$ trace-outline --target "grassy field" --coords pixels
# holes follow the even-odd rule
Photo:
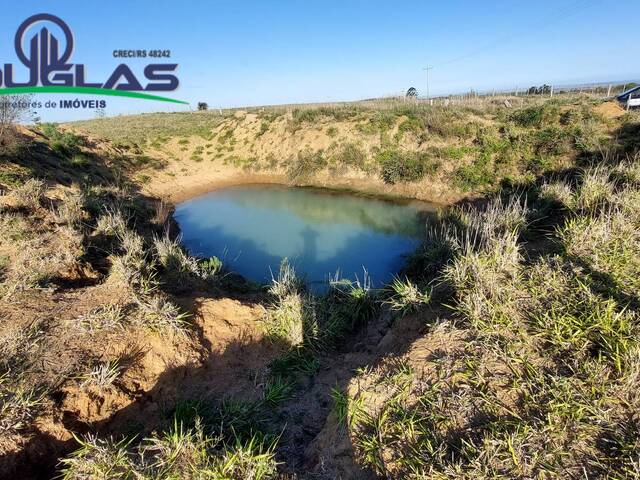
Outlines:
[[[4,192],[0,214],[0,474],[8,477],[88,479],[259,478],[640,478],[640,318],[640,115],[585,96],[544,100],[529,97],[508,108],[501,99],[474,106],[393,105],[386,109],[357,106],[144,115],[20,129],[0,150],[0,183]],[[171,206],[140,189],[163,175],[197,175],[226,163],[241,171],[283,171],[288,182],[309,181],[340,171],[354,172],[392,192],[397,185],[411,185],[418,191],[437,181],[460,198],[427,227],[428,235],[393,282],[381,289],[336,278],[326,295],[313,294],[285,260],[270,286],[255,285],[228,271],[218,258],[192,258],[167,231],[172,226]]]

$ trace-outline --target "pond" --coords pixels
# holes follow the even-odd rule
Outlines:
[[[317,291],[339,272],[340,278],[363,281],[366,271],[373,286],[378,287],[389,281],[402,266],[406,256],[418,247],[424,228],[425,216],[435,211],[435,206],[421,202],[393,202],[377,198],[313,188],[298,188],[269,185],[252,185],[221,189],[176,205],[175,218],[181,229],[183,243],[192,255],[203,257],[218,256],[227,268],[259,283],[267,283],[277,274],[281,260],[286,256],[298,273]]]

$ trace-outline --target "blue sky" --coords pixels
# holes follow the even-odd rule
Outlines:
[[[270,2],[141,0],[126,2],[4,0],[0,22],[0,63],[18,62],[12,45],[16,29],[27,16],[47,11],[64,19],[73,31],[76,44],[72,62],[86,64],[89,80],[104,81],[119,61],[112,56],[113,49],[171,49],[173,61],[179,64],[180,89],[169,96],[193,102],[204,101],[219,107],[326,101],[349,100],[399,93],[414,85],[422,94],[426,80],[421,67],[431,64],[431,94],[465,91],[472,87],[480,90],[546,83],[563,84],[640,78],[640,69],[637,60],[640,31],[631,19],[638,17],[638,0],[621,0],[614,3],[597,0],[522,1],[518,0],[484,2],[461,0],[443,2],[337,1],[274,1]],[[107,115],[185,108],[154,102],[107,98]],[[39,112],[44,120],[64,120],[94,116],[93,111],[50,111]],[[135,59],[126,61],[140,72],[149,59]]]

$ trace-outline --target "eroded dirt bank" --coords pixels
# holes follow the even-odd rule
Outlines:
[[[402,199],[414,199],[441,205],[446,205],[464,198],[463,194],[451,191],[445,186],[430,183],[426,185],[389,185],[377,178],[353,172],[332,173],[328,172],[321,173],[308,180],[293,180],[287,176],[286,172],[259,173],[224,165],[203,167],[197,164],[192,165],[182,160],[175,167],[179,165],[180,173],[167,177],[160,175],[142,183],[141,188],[147,195],[162,199],[173,204],[225,187],[256,184],[274,184],[288,186],[314,187]],[[167,172],[171,172],[172,164],[165,166]]]

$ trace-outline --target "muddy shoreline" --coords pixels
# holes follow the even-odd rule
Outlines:
[[[222,188],[249,185],[278,185],[286,187],[295,187],[324,189],[338,193],[349,194],[377,198],[390,201],[411,203],[413,201],[430,204],[437,208],[449,205],[461,199],[462,195],[452,192],[435,192],[429,191],[428,187],[419,184],[409,185],[388,185],[369,178],[358,178],[347,176],[339,180],[334,177],[319,176],[306,180],[292,182],[284,173],[258,173],[228,170],[224,171],[216,170],[220,175],[214,177],[210,173],[200,172],[193,174],[188,174],[178,179],[174,178],[168,181],[161,181],[157,178],[152,179],[148,185],[141,185],[141,189],[146,193],[173,205],[198,197]]]

